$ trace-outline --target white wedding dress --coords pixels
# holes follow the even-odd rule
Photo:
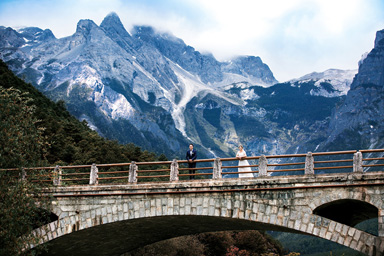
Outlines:
[[[252,171],[251,167],[241,167],[243,168],[238,168],[239,176],[239,178],[254,177],[253,174],[254,173],[242,173],[240,172],[245,172]],[[249,164],[247,160],[239,160],[238,166],[248,166]],[[236,155],[236,157],[245,157],[247,156],[245,151],[243,150],[242,152],[238,151]]]

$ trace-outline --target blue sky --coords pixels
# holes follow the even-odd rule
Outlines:
[[[358,69],[357,64],[363,54],[372,49],[376,31],[384,29],[384,0],[222,0],[40,0],[0,0],[0,25],[8,27],[36,26],[43,29],[50,28],[57,38],[71,35],[75,32],[77,22],[81,19],[91,19],[98,25],[109,12],[116,12],[128,31],[135,25],[150,25],[163,32],[169,32],[182,39],[189,45],[202,52],[210,52],[220,61],[227,60],[238,55],[248,55],[259,56],[271,69],[277,79],[283,81],[299,77],[314,71],[321,72],[329,68],[348,69]]]

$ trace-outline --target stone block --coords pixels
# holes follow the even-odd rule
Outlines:
[[[92,227],[93,226],[92,223],[92,219],[89,218],[89,220],[88,218],[86,222],[87,226],[88,227]]]
[[[226,208],[228,209],[232,209],[232,202],[233,201],[229,200],[227,202],[227,207]]]
[[[380,252],[384,252],[384,239],[382,239],[379,246],[379,250]]]
[[[185,207],[186,203],[186,199],[184,198],[180,198],[180,206],[181,208]]]
[[[240,201],[238,200],[237,199],[234,203],[234,208],[238,208],[236,209],[240,208]]]
[[[364,242],[363,241],[359,241],[357,244],[356,248],[355,249],[359,251],[363,251],[363,249],[365,246]]]
[[[186,215],[190,215],[192,211],[191,206],[192,205],[186,205],[185,209],[185,213]]]
[[[343,245],[349,247],[353,239],[352,237],[348,236],[346,236],[344,240],[344,241]]]
[[[180,215],[180,210],[179,206],[174,206],[173,213],[173,215]]]
[[[232,218],[238,218],[239,216],[239,208],[234,208],[232,212]]]
[[[344,244],[345,237],[343,236],[339,236],[338,241],[336,241],[340,244]]]
[[[180,206],[180,198],[176,197],[177,198],[173,198],[173,202],[174,206]]]
[[[172,198],[168,198],[168,200],[167,204],[168,208],[173,208],[174,204],[174,199]]]
[[[300,229],[300,231],[305,232],[306,232],[307,228],[308,228],[307,225],[308,224],[301,224]]]
[[[330,240],[332,236],[333,233],[332,232],[328,230],[325,234],[325,238],[328,240]]]
[[[313,234],[313,230],[315,226],[313,223],[310,223],[308,224],[307,233],[312,234]]]
[[[354,239],[357,241],[359,241],[360,238],[362,233],[360,230],[356,230],[354,235]]]
[[[203,204],[202,202],[203,207],[208,207],[210,203],[210,198],[208,197],[204,197],[203,200]]]
[[[349,228],[348,232],[348,236],[353,237],[355,233],[356,229],[354,228]]]
[[[277,215],[276,214],[272,214],[271,216],[270,214],[270,218],[269,223],[274,224],[276,223],[277,219]]]
[[[258,214],[257,212],[257,220],[258,222],[262,222],[264,214],[263,215],[260,211]]]
[[[201,197],[197,198],[196,198],[192,201],[196,201],[196,206],[202,206],[203,204],[203,198]],[[194,204],[191,205],[194,207]]]
[[[174,207],[172,206],[173,207],[168,206],[167,211],[167,215],[173,215],[174,213]]]
[[[300,230],[301,223],[302,225],[301,219],[296,220],[294,221],[295,225],[294,223],[294,229],[299,230]]]
[[[52,234],[50,231],[47,235],[48,239],[47,241],[48,241],[52,240],[53,236],[52,238]]]
[[[259,204],[259,208],[258,212],[263,213],[261,214],[265,214],[265,209],[267,207],[263,204]]]
[[[341,229],[343,228],[343,224],[339,223],[337,223],[335,229],[336,232],[341,233]]]
[[[55,226],[56,222],[53,222],[49,223],[50,232],[51,231],[55,231],[56,229],[56,224]]]
[[[288,227],[293,229],[295,224],[295,221],[293,220],[289,220],[288,223]]]
[[[253,213],[257,213],[258,211],[258,204],[254,203],[253,202],[252,209]]]
[[[270,216],[266,215],[264,215],[263,217],[263,221],[262,219],[263,223],[269,223],[270,221]]]
[[[310,214],[306,213],[305,213],[302,218],[302,223],[304,224],[308,224],[310,219]]]
[[[214,216],[215,214],[215,208],[214,204],[211,204],[211,206],[209,206],[208,215],[210,216]]]
[[[207,214],[208,216],[209,211],[208,207],[203,207],[202,215],[206,216]]]
[[[333,232],[331,239],[331,241],[336,242],[337,242],[337,241],[339,238],[339,233]]]
[[[270,215],[271,213],[271,206],[269,205],[267,205],[265,213],[266,215]]]

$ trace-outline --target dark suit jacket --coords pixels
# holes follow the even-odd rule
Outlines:
[[[186,159],[188,160],[193,159],[191,160],[196,160],[197,156],[197,151],[194,149],[193,149],[192,153],[192,157],[190,154],[190,150],[187,151],[186,155]]]

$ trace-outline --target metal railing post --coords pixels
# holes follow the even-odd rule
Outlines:
[[[179,175],[178,177],[179,173],[179,166],[176,159],[173,159],[172,164],[171,162],[170,173],[170,181],[178,181],[179,179]]]
[[[212,179],[221,179],[222,177],[222,164],[220,158],[217,157],[214,161],[213,172]]]
[[[56,186],[60,186],[61,184],[61,180],[62,170],[59,165],[56,165],[56,166],[53,172],[53,185]]]
[[[353,172],[360,173],[364,172],[363,171],[363,160],[362,153],[360,152],[356,152],[355,154],[354,152],[353,161]]]
[[[89,184],[92,185],[98,185],[98,169],[95,163],[93,163],[91,167],[90,176]]]
[[[306,156],[305,163],[305,173],[303,174],[308,175],[313,175],[315,174],[314,169],[314,158],[312,154],[312,152],[308,152]]]
[[[137,172],[138,168],[135,162],[133,161],[132,161],[129,168],[129,177],[128,181],[129,183],[133,183],[137,182]]]
[[[266,156],[265,155],[261,155],[261,157],[259,159],[259,177],[267,176],[268,165]]]

